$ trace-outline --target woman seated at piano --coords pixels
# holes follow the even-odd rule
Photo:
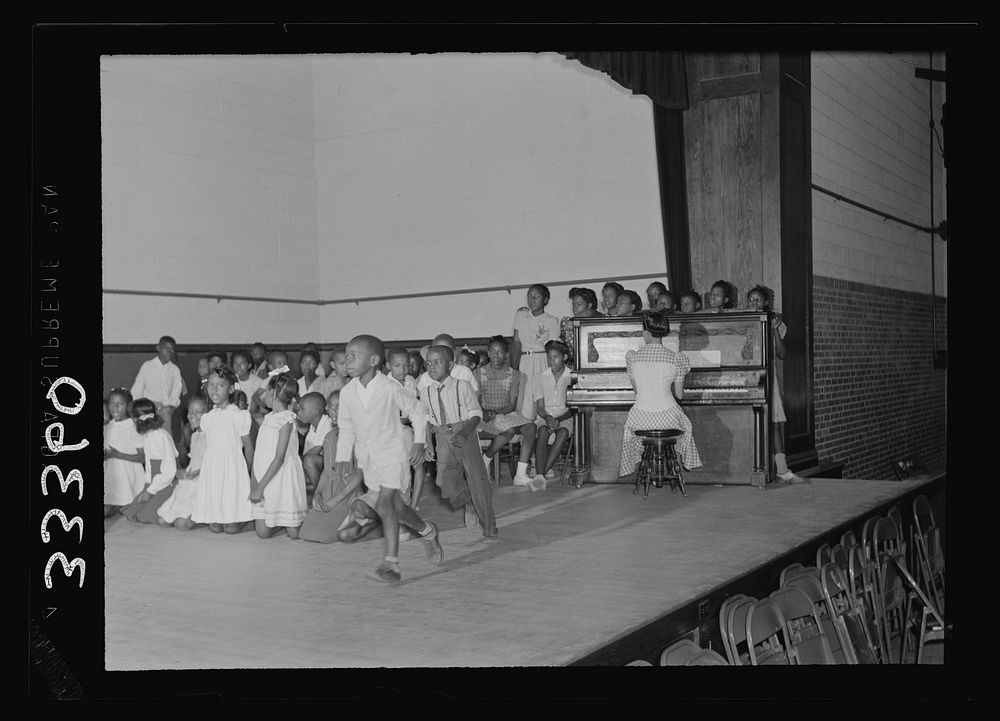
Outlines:
[[[626,352],[626,368],[636,393],[636,401],[629,412],[624,426],[619,477],[634,474],[642,453],[642,441],[633,431],[640,430],[677,429],[684,431],[677,438],[675,449],[679,460],[687,471],[700,467],[702,463],[693,438],[691,422],[676,401],[683,396],[684,376],[691,370],[687,357],[664,346],[663,340],[670,332],[669,319],[661,312],[650,312],[642,316],[644,347]]]
[[[571,302],[572,316],[562,317],[561,324],[560,340],[569,348],[569,358],[568,363],[572,364],[575,357],[575,342],[572,318],[583,317],[605,317],[597,310],[598,302],[596,294],[592,289],[581,287],[574,287],[569,290],[569,298]]]

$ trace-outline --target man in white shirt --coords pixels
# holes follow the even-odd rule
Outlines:
[[[182,389],[182,382],[179,368],[172,361],[175,352],[176,342],[171,336],[162,336],[157,344],[157,357],[149,360],[142,364],[131,389],[132,399],[147,398],[153,402],[157,413],[164,420],[164,427],[173,437],[172,418],[174,412],[179,405]]]

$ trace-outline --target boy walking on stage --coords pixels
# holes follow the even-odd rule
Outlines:
[[[468,383],[451,375],[454,359],[452,349],[442,344],[429,347],[426,362],[430,379],[422,394],[421,401],[425,406],[436,440],[437,466],[437,480],[443,495],[455,507],[465,505],[466,527],[470,529],[481,528],[484,539],[491,540],[498,536],[492,501],[492,489],[475,430],[482,418],[482,411],[475,392]]]
[[[366,487],[379,493],[375,509],[382,523],[386,550],[384,561],[368,577],[395,586],[401,582],[398,557],[399,536],[397,527],[401,523],[420,535],[429,561],[435,565],[441,562],[443,555],[436,526],[423,520],[413,509],[404,503],[400,494],[405,476],[408,480],[410,465],[423,457],[427,415],[422,405],[396,382],[379,372],[385,358],[384,344],[377,338],[368,334],[354,337],[346,348],[347,371],[352,380],[341,390],[338,422],[340,431],[336,457],[337,475],[346,482],[345,475],[351,472],[352,449],[357,460],[357,467],[363,470]],[[412,422],[414,439],[408,458],[402,446],[403,427],[400,421],[400,412],[406,414]]]

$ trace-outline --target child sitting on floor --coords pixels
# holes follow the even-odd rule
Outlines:
[[[192,431],[190,446],[189,462],[186,468],[177,470],[175,476],[176,484],[171,495],[157,510],[157,524],[166,527],[172,526],[181,530],[190,530],[198,526],[190,519],[197,495],[197,485],[206,445],[206,436],[200,429],[201,418],[209,409],[208,401],[200,397],[190,399],[187,408],[187,418]]]
[[[157,414],[154,402],[141,397],[132,403],[132,413],[137,432],[142,436],[145,461],[145,487],[135,498],[131,504],[122,508],[121,513],[131,521],[137,521],[143,523],[157,523],[157,509],[170,497],[177,469],[176,464],[177,451],[173,440],[164,427],[164,419]]]
[[[353,464],[343,483],[335,471],[336,448],[339,436],[337,425],[337,416],[340,391],[334,391],[327,401],[325,418],[329,418],[330,426],[322,440],[321,453],[322,471],[318,477],[310,508],[300,530],[300,539],[322,543],[330,543],[340,540],[339,534],[350,522],[351,503],[362,491],[363,475]]]
[[[327,401],[319,391],[307,394],[300,399],[296,416],[298,421],[307,427],[307,432],[304,440],[302,462],[305,475],[307,496],[311,497],[315,491],[324,468],[324,444],[326,436],[330,433],[333,427],[333,419],[326,413]]]

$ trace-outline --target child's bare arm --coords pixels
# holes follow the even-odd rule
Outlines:
[[[252,474],[254,447],[253,442],[249,435],[241,436],[241,440],[243,447],[244,458],[248,468],[248,470],[252,479]]]

